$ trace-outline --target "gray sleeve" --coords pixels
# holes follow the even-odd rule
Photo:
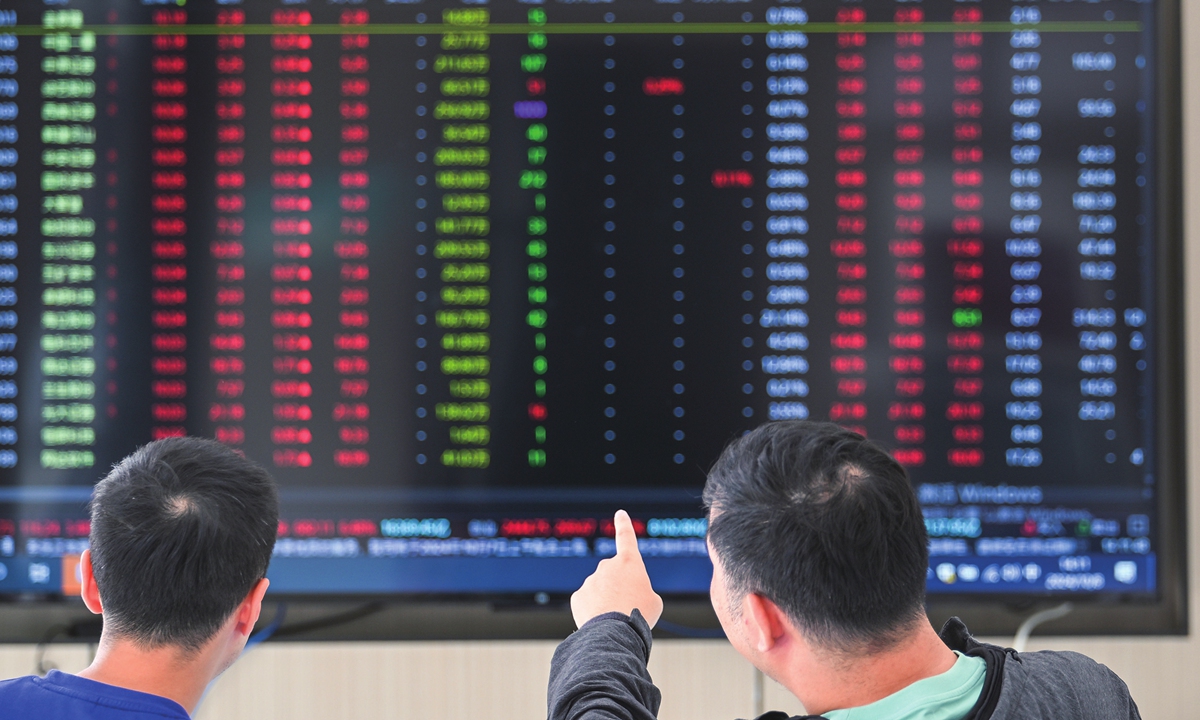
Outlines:
[[[639,612],[634,610],[632,616],[616,613],[607,613],[591,620],[561,643],[553,655],[548,690],[548,720],[655,720],[661,700],[661,693],[653,684],[646,666],[648,661],[652,642],[650,629]]]

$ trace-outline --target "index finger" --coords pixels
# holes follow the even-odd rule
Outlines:
[[[640,558],[636,534],[630,517],[625,510],[618,510],[614,516],[615,536],[617,555],[629,555]]]

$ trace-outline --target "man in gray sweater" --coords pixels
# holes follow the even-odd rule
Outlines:
[[[767,424],[731,443],[711,471],[703,496],[709,515],[708,545],[714,568],[710,600],[731,644],[756,667],[791,691],[813,717],[831,720],[1137,720],[1141,716],[1124,683],[1110,669],[1074,652],[1019,652],[977,642],[956,617],[935,633],[923,611],[928,541],[920,508],[905,471],[883,449],[857,434],[832,424],[797,421]],[[559,646],[552,663],[549,692],[550,720],[653,720],[661,698],[647,671],[652,628],[662,611],[662,601],[650,585],[628,514],[616,513],[617,556],[604,560],[571,599],[577,631]],[[785,720],[783,713],[769,713],[760,720]]]

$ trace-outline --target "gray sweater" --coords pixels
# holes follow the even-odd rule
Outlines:
[[[1105,666],[1077,653],[1048,651],[1021,653],[976,641],[957,618],[949,620],[940,635],[948,647],[968,655],[982,657],[988,665],[984,688],[977,704],[963,720],[1140,720],[1140,716],[1124,682]],[[552,661],[548,698],[548,720],[654,720],[662,698],[646,668],[652,642],[650,628],[636,609],[631,617],[615,612],[594,618],[558,646]],[[786,720],[786,714],[777,712],[763,714],[758,720]]]

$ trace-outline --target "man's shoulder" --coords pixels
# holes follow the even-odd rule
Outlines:
[[[1138,717],[1136,706],[1124,682],[1108,667],[1082,654],[1069,651],[1040,651],[1015,654],[1005,665],[1001,691],[994,718],[1030,717],[1030,710],[1036,708],[1043,711],[1040,716],[1068,719],[1079,717],[1111,718],[1118,720]]]
[[[11,717],[30,717],[22,709],[36,707],[40,700],[44,700],[46,692],[42,685],[42,678],[33,675],[0,680],[0,720],[7,720]]]
[[[62,705],[66,698],[59,696],[47,687],[43,678],[36,676],[25,676],[16,678],[0,681],[0,720],[17,720],[21,718],[44,717],[57,719],[62,718],[87,717],[77,714],[66,714]]]
[[[25,676],[15,678],[0,680],[0,699],[5,699],[16,693],[24,692],[36,685],[36,681],[40,679],[36,676]]]
[[[1070,651],[1057,651],[1046,650],[1042,651],[1015,653],[1015,662],[1005,669],[1028,676],[1027,682],[1036,682],[1040,684],[1050,684],[1065,683],[1070,686],[1089,685],[1097,684],[1104,686],[1125,688],[1124,684],[1116,674],[1106,666],[1081,653]]]
[[[185,720],[189,716],[180,705],[168,699],[120,687],[100,683],[53,670],[47,677],[28,676],[0,681],[0,720],[23,720],[34,717],[50,720],[106,720],[155,719]]]
[[[1112,670],[1082,654],[1068,651],[1020,652],[981,642],[974,638],[961,620],[955,617],[947,621],[940,634],[947,646],[960,652],[985,658],[989,666],[981,700],[971,716],[993,720],[1032,719],[1073,720],[1086,717],[1098,720],[1131,720],[1139,717],[1137,708],[1125,684]]]

